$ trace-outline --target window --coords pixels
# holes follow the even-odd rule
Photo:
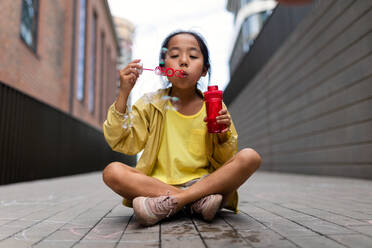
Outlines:
[[[78,100],[82,101],[84,97],[84,91],[85,69],[85,40],[86,18],[86,0],[80,0],[79,17],[79,31],[78,29],[79,34],[78,39],[78,49],[77,80],[77,92],[76,90],[77,98]]]
[[[264,23],[265,23],[268,18],[272,13],[272,10],[266,10],[268,11],[264,11],[260,13],[261,17],[262,26]]]
[[[268,10],[258,13],[254,14],[248,17],[247,17],[242,26],[243,46],[244,52],[248,52],[250,50],[250,46],[253,44],[255,39],[260,32],[264,24],[268,17],[272,14],[272,10]]]
[[[247,4],[253,1],[254,0],[241,0],[240,3],[241,6],[239,7],[243,7]]]
[[[101,41],[100,55],[101,53],[100,60],[100,74],[99,93],[100,94],[99,99],[99,113],[100,123],[104,122],[103,121],[103,108],[105,107],[103,101],[103,94],[104,78],[105,52],[105,35],[102,31],[101,36]]]
[[[97,38],[96,40],[97,32],[97,17],[96,13],[94,13],[93,18],[92,28],[91,37],[91,44],[92,42],[90,61],[90,65],[91,71],[90,69],[89,88],[89,109],[91,113],[93,113],[95,108],[95,92],[96,72],[96,62]]]
[[[111,60],[111,50],[108,46],[106,49],[106,71],[105,94],[105,104],[104,108],[107,109],[112,99],[110,99],[111,92],[113,91],[112,86],[110,83],[112,74],[110,73],[112,68],[110,64]]]
[[[20,28],[20,35],[21,37],[30,48],[35,52],[36,52],[37,29],[38,21],[38,9],[39,1],[37,0],[23,0],[22,3],[21,23]]]
[[[250,48],[251,45],[253,44],[254,40],[260,31],[261,26],[260,23],[259,15],[257,14],[253,14],[246,19],[242,26],[243,47],[244,51],[244,52],[248,52]]]

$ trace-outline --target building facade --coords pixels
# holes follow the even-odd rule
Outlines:
[[[105,142],[102,132],[102,124],[106,117],[107,110],[116,98],[117,76],[116,66],[120,51],[119,41],[108,5],[107,0],[24,0],[20,1],[2,0],[0,4],[0,107],[1,114],[0,125],[0,184],[99,170],[111,161],[120,160],[133,165],[135,158],[113,152]]]
[[[294,6],[278,5],[268,19],[248,52],[244,53],[231,76],[231,80],[225,91],[224,96],[239,133],[239,147],[254,147],[263,157],[262,170],[354,177],[372,179],[372,76],[371,72],[372,60],[372,1],[332,0],[320,0],[308,5]]]
[[[230,53],[230,58],[229,62],[230,66],[230,75],[233,73],[237,66],[243,55],[248,52],[250,48],[253,44],[256,38],[263,26],[266,20],[271,14],[276,5],[276,0],[228,0],[226,9],[234,14],[234,33],[232,39]]]
[[[132,48],[135,31],[134,25],[129,21],[127,19],[116,17],[114,17],[114,21],[119,42],[120,46],[120,55],[118,58],[117,65],[116,70],[117,68],[117,87],[116,94],[120,93],[119,92],[120,82],[119,71],[129,64],[131,62],[132,58]],[[128,98],[128,103],[131,103],[131,97],[132,93]]]
[[[0,55],[0,81],[5,84],[68,114],[93,126],[100,129],[109,104],[113,102],[115,96],[116,82],[116,63],[119,52],[119,44],[107,1],[93,0],[56,1],[44,0],[33,0],[15,1],[5,0],[0,2]]]

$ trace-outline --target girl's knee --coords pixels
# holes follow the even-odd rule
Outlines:
[[[107,185],[116,184],[120,178],[122,178],[123,173],[125,173],[125,165],[119,162],[113,162],[108,165],[107,165],[103,171],[102,176],[103,180]]]
[[[245,170],[246,169],[252,172],[256,171],[260,166],[261,162],[261,156],[253,149],[249,148],[245,148],[243,149],[236,154],[237,158],[240,162],[241,166],[243,166]]]

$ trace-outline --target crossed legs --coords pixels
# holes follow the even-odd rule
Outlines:
[[[194,202],[205,196],[213,194],[222,194],[225,202],[230,197],[233,192],[239,188],[259,167],[261,163],[261,158],[257,152],[252,149],[246,148],[240,151],[232,158],[221,167],[201,180],[197,182],[185,190],[182,190],[174,186],[166,184],[155,178],[148,176],[129,166],[122,163],[116,162],[111,163],[103,170],[103,180],[112,190],[128,200],[131,200],[138,196],[155,197],[166,195],[168,191],[177,199],[178,203],[177,208],[180,209],[187,204]]]

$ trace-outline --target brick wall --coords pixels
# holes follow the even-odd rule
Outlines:
[[[0,81],[46,104],[68,113],[81,120],[97,128],[101,128],[102,122],[99,117],[100,107],[104,114],[107,110],[107,104],[100,105],[100,86],[108,90],[102,94],[106,102],[114,102],[116,85],[114,76],[117,52],[114,33],[111,28],[110,16],[103,0],[87,0],[86,52],[85,87],[85,96],[82,102],[76,99],[76,76],[70,73],[76,74],[77,58],[78,24],[79,26],[78,9],[76,11],[77,16],[75,26],[75,40],[73,40],[73,10],[76,1],[52,0],[40,0],[37,42],[37,50],[35,54],[20,38],[20,25],[22,1],[2,0],[0,6]],[[90,68],[91,44],[91,36],[93,12],[96,12],[98,17],[97,34],[96,68]],[[92,114],[88,109],[89,79],[91,70],[95,70],[96,75],[95,94],[95,110]],[[104,46],[105,51],[110,50],[110,57],[104,52],[105,59],[101,59],[101,33],[105,33],[105,42]],[[75,68],[72,68],[72,52],[73,42],[75,42]],[[103,72],[106,76],[101,80],[101,63],[105,63]],[[71,91],[74,95],[72,103],[70,100]],[[76,7],[80,6],[77,1]]]
[[[372,37],[372,1],[332,0],[324,0],[315,2],[314,7],[258,74],[250,81],[245,82],[246,86],[232,102],[229,107],[239,134],[239,148],[252,147],[263,156],[263,164],[262,169],[267,170],[368,178],[372,179]]]
[[[14,1],[6,0],[1,2],[0,23],[0,52],[1,56],[0,61],[0,77],[2,81],[11,86],[18,89],[55,107],[62,108],[67,104],[63,98],[64,85],[62,79],[64,72],[62,62],[64,28],[60,29],[64,24],[65,18],[63,9],[58,9],[62,1],[55,1],[56,7],[51,8],[47,11],[43,10],[48,7],[49,1],[40,1],[37,49],[36,54],[20,39],[21,5],[22,1]],[[50,18],[51,15],[55,17]]]
[[[116,85],[116,78],[113,77],[116,75],[116,68],[115,68],[117,57],[118,56],[115,44],[115,38],[110,27],[110,22],[107,16],[103,3],[105,1],[97,0],[88,0],[87,3],[88,12],[87,16],[86,39],[88,40],[86,48],[86,62],[84,96],[83,102],[74,97],[73,108],[73,115],[83,119],[92,124],[100,128],[102,127],[102,122],[105,118],[108,107],[108,104],[104,104],[100,105],[100,99],[99,101],[100,94],[99,90],[101,85],[103,90],[102,98],[102,103],[109,102],[111,105],[115,99]],[[94,113],[91,113],[88,108],[89,94],[89,75],[91,75],[90,61],[92,46],[93,43],[90,40],[92,29],[93,10],[97,12],[97,25],[96,66],[94,69],[96,74],[95,105],[95,109]],[[101,33],[105,33],[105,44],[103,44],[104,49],[103,58],[101,56]],[[99,111],[102,107],[103,116],[103,120],[100,120]],[[103,63],[103,77],[101,77],[101,63]],[[76,24],[78,28],[78,19]],[[76,76],[75,78],[75,87],[76,85]],[[75,54],[77,59],[77,51]],[[77,46],[77,39],[76,41],[76,48]],[[75,91],[74,90],[76,96],[76,89]]]

